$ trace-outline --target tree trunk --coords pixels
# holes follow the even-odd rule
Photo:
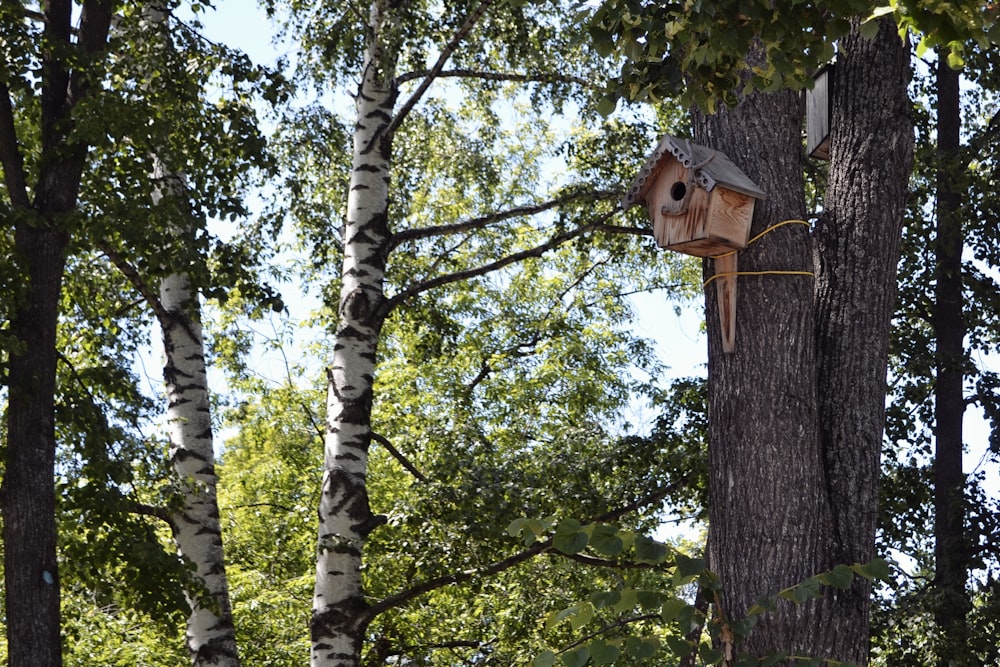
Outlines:
[[[709,339],[709,438],[710,476],[709,559],[724,585],[723,611],[728,621],[742,618],[750,605],[827,568],[830,513],[823,474],[817,418],[816,373],[813,338],[814,323],[813,282],[810,276],[767,275],[738,277],[736,351],[723,355],[714,289],[706,292]],[[752,94],[735,107],[712,116],[695,116],[695,140],[727,153],[768,195],[755,208],[752,236],[779,222],[804,218],[804,192],[798,95],[788,91],[770,95]],[[765,615],[741,649],[757,656],[783,652],[804,655],[816,654],[816,638],[822,631],[821,601],[798,606],[782,605],[776,613]],[[740,253],[739,271],[812,271],[808,228],[796,224],[775,229]]]
[[[160,288],[161,303],[167,315],[161,322],[165,356],[164,377],[168,398],[167,417],[170,435],[172,468],[183,504],[172,516],[175,542],[180,553],[195,566],[196,582],[185,591],[191,610],[187,620],[187,643],[193,666],[214,665],[237,667],[239,663],[223,556],[222,542],[216,491],[217,481],[214,465],[213,438],[204,348],[197,294],[192,290],[187,275],[173,274],[162,280]]]
[[[907,89],[910,76],[908,44],[899,38],[895,25],[881,20],[877,36],[867,40],[854,31],[841,41],[833,100],[831,162],[823,212],[815,231],[817,266],[817,317],[816,340],[819,368],[819,425],[834,523],[833,563],[864,563],[873,560],[877,517],[879,466],[884,426],[889,327],[894,306],[902,224],[913,154],[913,133]],[[835,591],[835,657],[860,664],[867,662],[871,585],[861,579],[848,592]]]
[[[968,574],[968,552],[964,537],[964,501],[965,477],[963,473],[964,363],[963,281],[962,268],[963,232],[960,214],[961,198],[955,170],[959,164],[960,130],[959,73],[948,66],[945,51],[939,51],[936,77],[938,178],[937,183],[935,301],[932,322],[936,341],[935,421],[934,495],[935,503],[935,621],[941,633],[942,642],[938,652],[938,665],[947,666],[966,651],[966,617],[971,605],[966,590]]]
[[[388,26],[388,3],[382,0],[373,1],[370,20],[371,36],[357,98],[352,170],[343,235],[343,264],[338,326],[335,337],[333,362],[328,370],[327,426],[322,489],[319,512],[319,544],[311,626],[313,667],[355,667],[359,665],[364,632],[369,620],[361,583],[361,562],[364,540],[379,521],[370,511],[366,484],[368,447],[371,439],[372,392],[378,338],[383,321],[383,280],[389,236],[387,221],[391,137],[389,129],[397,93],[392,82],[391,57],[380,40]]]
[[[27,284],[11,324],[11,333],[20,348],[10,353],[8,373],[9,393],[5,471],[2,490],[4,557],[5,609],[9,667],[51,667],[61,665],[60,616],[60,595],[56,552],[57,534],[55,511],[54,465],[55,454],[54,401],[57,358],[56,343],[58,308],[68,235],[46,224],[36,227],[24,223],[17,227],[14,249],[26,266]]]
[[[844,40],[837,72],[830,185],[812,245],[806,225],[792,223],[773,230],[740,253],[740,271],[815,271],[816,278],[796,275],[740,276],[735,354],[722,354],[715,299],[708,295],[710,418],[710,559],[724,585],[723,615],[738,620],[755,601],[841,563],[867,562],[873,557],[878,469],[883,424],[888,327],[893,298],[901,218],[912,149],[912,132],[906,113],[906,49],[890,25],[883,25],[876,40],[866,41],[854,34]],[[752,94],[733,109],[694,118],[696,140],[726,152],[768,195],[755,209],[752,237],[781,222],[805,217],[799,98],[794,93]],[[782,602],[776,612],[764,616],[740,650],[761,656],[779,653],[867,662],[868,586],[858,585],[849,592],[832,592],[799,606]]]
[[[3,95],[0,146],[7,194],[15,211],[15,256],[25,280],[11,309],[10,331],[16,346],[9,353],[6,458],[0,503],[3,513],[5,605],[8,663],[12,667],[55,667],[61,665],[60,610],[54,470],[56,446],[55,435],[56,336],[65,254],[70,239],[67,226],[76,206],[87,147],[72,140],[72,112],[89,87],[87,72],[73,71],[68,63],[81,54],[94,55],[104,48],[110,24],[111,2],[90,0],[83,3],[76,40],[71,42],[71,25],[74,3],[70,0],[47,0],[41,3],[46,45],[42,55],[39,131],[40,146],[39,171],[31,202],[7,85],[0,86]]]

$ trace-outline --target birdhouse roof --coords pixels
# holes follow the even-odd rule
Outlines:
[[[765,198],[766,194],[723,153],[711,148],[692,143],[688,140],[676,138],[668,135],[663,137],[658,146],[630,186],[622,201],[622,208],[626,209],[636,204],[644,203],[646,193],[655,181],[666,160],[672,157],[677,159],[686,169],[695,168],[695,182],[710,193],[717,185],[759,199]]]

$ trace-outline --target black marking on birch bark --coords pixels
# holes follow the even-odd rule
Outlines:
[[[354,167],[353,171],[357,172],[359,171],[373,173],[380,173],[385,169],[381,165],[375,164],[362,163]]]
[[[183,461],[194,459],[207,464],[207,457],[192,450],[185,448],[178,448],[172,455],[172,462]],[[208,469],[214,471],[210,465],[207,465],[199,470]]]

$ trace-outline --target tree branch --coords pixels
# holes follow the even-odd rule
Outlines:
[[[440,286],[488,274],[529,258],[540,257],[546,252],[576,238],[592,232],[617,233],[641,236],[649,236],[653,233],[648,229],[609,225],[604,222],[619,211],[615,209],[602,216],[598,222],[585,225],[556,235],[547,242],[478,267],[439,276],[408,287],[385,301],[381,308],[380,316],[385,317],[396,307],[412,297]]]
[[[365,613],[366,620],[370,621],[383,612],[403,605],[423,595],[446,586],[464,583],[476,578],[500,573],[532,558],[550,549],[553,542],[551,538],[536,543],[510,556],[480,568],[452,573],[428,580],[369,606]],[[586,523],[611,521],[662,500],[688,479],[684,477],[671,484],[660,488],[624,506],[590,519]]]
[[[443,69],[445,64],[467,35],[476,25],[483,16],[488,8],[493,4],[494,0],[483,0],[479,5],[469,16],[453,36],[449,43],[442,49],[438,59],[414,92],[401,107],[383,133],[387,136],[391,136],[399,127]]]
[[[146,283],[136,268],[126,260],[105,240],[99,240],[97,244],[99,249],[104,253],[129,281],[149,305],[161,326],[166,327],[171,326],[173,319],[171,314],[162,304],[159,297]]]
[[[427,478],[400,452],[395,448],[387,438],[377,433],[371,432],[371,439],[376,441],[386,449],[402,466],[421,482],[426,482]]]
[[[0,164],[4,172],[4,182],[12,203],[14,207],[28,209],[30,205],[23,159],[19,146],[14,120],[13,109],[9,89],[4,81],[0,81]]]
[[[662,566],[658,564],[630,562],[624,562],[607,559],[597,558],[580,554],[568,554],[560,552],[554,552],[568,559],[586,565],[597,567],[602,567],[614,569],[656,569]]]
[[[561,83],[574,84],[588,88],[596,88],[594,83],[581,77],[551,73],[522,74],[518,73],[489,72],[465,69],[455,69],[453,70],[443,70],[437,73],[436,78],[469,78],[490,81],[496,81],[522,83],[543,83],[554,84]],[[406,73],[399,76],[395,79],[397,85],[430,75],[430,70],[421,70]]]
[[[452,224],[405,230],[394,234],[389,243],[389,250],[394,249],[403,243],[433,237],[481,229],[495,223],[517,217],[535,215],[575,201],[592,199],[596,201],[619,198],[621,193],[606,191],[588,191],[571,193],[542,203],[521,206],[465,221]]]

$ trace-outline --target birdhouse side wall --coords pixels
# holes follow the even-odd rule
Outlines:
[[[695,207],[694,196],[687,216],[669,221],[669,216],[663,216],[665,230],[663,247],[680,252],[701,257],[708,257],[745,248],[748,241],[755,201],[753,197],[718,186],[709,194],[699,188],[699,206]]]

